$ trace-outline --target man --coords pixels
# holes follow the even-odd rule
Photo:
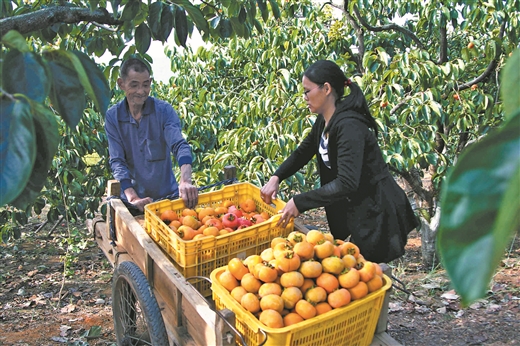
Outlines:
[[[152,81],[150,68],[138,58],[131,58],[122,63],[120,70],[120,77],[117,81],[119,88],[125,92],[125,99],[113,106],[107,111],[105,127],[109,145],[110,165],[114,178],[120,181],[121,187],[121,198],[126,202],[131,204],[142,212],[145,205],[157,199],[177,193],[187,208],[194,208],[198,202],[198,189],[191,183],[192,165],[192,159],[191,148],[182,135],[179,117],[169,103],[149,96]],[[180,181],[177,183],[172,167],[171,152],[180,167]]]

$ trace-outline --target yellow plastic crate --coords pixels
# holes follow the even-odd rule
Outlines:
[[[231,201],[238,207],[241,202],[249,198],[255,201],[257,212],[267,212],[270,218],[264,222],[220,236],[187,241],[183,240],[160,219],[160,214],[166,210],[174,210],[180,217],[185,206],[182,199],[174,200],[164,200],[149,204],[145,206],[145,230],[150,236],[169,256],[178,270],[182,273],[184,277],[199,276],[209,277],[212,271],[219,267],[227,265],[232,258],[237,257],[244,259],[248,256],[260,253],[270,245],[272,239],[279,236],[285,237],[295,229],[292,221],[285,229],[276,225],[280,217],[279,210],[283,209],[285,203],[279,199],[273,201],[273,205],[269,205],[263,202],[260,197],[260,189],[253,184],[245,182],[225,186],[220,190],[199,194],[198,204],[195,208],[204,207],[218,207],[225,201]],[[189,280],[205,297],[211,296],[211,285],[208,281],[201,279]]]
[[[383,287],[358,300],[353,301],[344,307],[332,310],[326,313],[293,325],[281,328],[270,328],[261,323],[254,315],[243,308],[218,281],[218,277],[228,266],[215,269],[211,274],[213,299],[218,310],[227,308],[235,313],[236,319],[235,327],[240,332],[248,346],[254,345],[277,346],[316,346],[338,346],[342,345],[357,346],[366,346],[371,344],[374,335],[386,292],[391,286],[391,279],[384,274],[384,283]],[[242,345],[241,339],[236,337],[237,344]]]

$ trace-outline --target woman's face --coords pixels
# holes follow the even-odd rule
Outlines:
[[[310,111],[314,113],[322,114],[324,105],[325,104],[326,94],[323,89],[324,85],[322,84],[317,84],[311,81],[305,76],[302,77],[302,83],[304,91],[303,96],[305,100]]]

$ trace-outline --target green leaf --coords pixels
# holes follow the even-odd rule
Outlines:
[[[176,8],[175,13],[175,30],[177,38],[178,39],[181,46],[186,47],[186,43],[188,35],[188,25],[186,13],[183,8]]]
[[[67,54],[63,51],[54,50],[43,54],[48,62],[49,69],[51,73],[51,87],[50,98],[53,106],[65,121],[70,128],[75,128],[81,119],[86,103],[85,91],[79,80],[78,75]]]
[[[161,23],[159,31],[157,38],[163,42],[166,42],[172,30],[174,25],[176,7],[172,6],[164,6],[161,15],[160,23]]]
[[[120,20],[125,21],[132,21],[137,15],[139,13],[141,1],[137,0],[128,0],[127,4],[124,7]]]
[[[135,33],[135,41],[136,47],[139,53],[143,54],[147,52],[150,46],[151,42],[151,32],[149,28],[145,23],[142,23],[136,28]]]
[[[53,158],[58,146],[59,140],[59,136],[58,129],[54,114],[46,107],[39,103],[31,102],[35,132],[37,154],[34,163],[30,177],[24,189],[12,203],[16,207],[20,209],[24,209],[38,197],[47,179],[48,171],[51,166]]]
[[[49,93],[50,85],[41,57],[31,52],[23,53],[14,49],[7,53],[2,65],[2,83],[5,91],[12,94],[19,93],[23,94],[37,102],[44,102]]]
[[[9,30],[2,38],[2,43],[13,48],[18,50],[23,53],[28,53],[30,50],[26,40],[19,32],[14,30]]]
[[[0,125],[0,157],[2,164],[0,167],[0,205],[4,205],[9,203],[15,199],[21,192],[29,180],[36,155],[36,146],[34,125],[29,104],[24,100],[12,100],[4,97],[0,99]]]
[[[154,2],[149,6],[149,10],[147,20],[153,37],[158,39],[160,32],[161,24],[160,26],[163,8],[163,7],[168,6],[160,2]]]
[[[276,0],[269,0],[273,14],[276,19],[280,19],[281,18],[281,14],[280,9]]]
[[[257,0],[257,3],[261,13],[262,18],[264,22],[267,22],[269,14],[265,0]]]
[[[520,168],[520,157],[518,153],[520,138],[518,131],[520,127],[520,110],[502,129],[490,134],[481,141],[469,147],[461,154],[456,165],[449,174],[441,194],[441,207],[442,213],[438,236],[438,245],[442,260],[457,292],[461,295],[463,305],[467,305],[485,295],[491,278],[503,254],[510,237],[519,227],[517,216],[520,212],[520,203],[516,189],[516,199],[511,202],[510,189],[518,188],[518,181],[514,179]],[[505,211],[499,210],[506,202],[510,204],[507,211],[513,214],[513,220],[504,215]]]
[[[520,68],[520,49],[516,49],[514,53],[507,61],[507,63],[501,73],[503,83],[501,89],[501,97],[503,101],[504,105],[504,110],[505,114],[514,114],[515,111],[520,108],[520,92],[519,88],[520,84],[520,73],[518,72]]]
[[[219,30],[221,37],[226,38],[230,38],[233,33],[233,28],[229,19],[225,18],[224,18],[220,21],[219,26]]]
[[[209,33],[209,25],[205,18],[203,13],[202,12],[198,7],[194,6],[190,3],[186,3],[188,4],[183,5],[184,8],[193,22],[194,22],[200,32],[204,33]]]
[[[77,51],[70,52],[68,50],[67,53],[78,74],[80,81],[87,94],[93,101],[99,112],[104,116],[109,105],[111,94],[108,83],[103,73],[99,68],[88,56],[81,52]]]

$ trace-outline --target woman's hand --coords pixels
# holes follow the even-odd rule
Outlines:
[[[279,178],[276,176],[272,176],[268,182],[261,188],[260,192],[261,198],[264,202],[264,203],[271,204],[273,199],[274,201],[275,199],[279,189]]]
[[[294,202],[293,198],[291,198],[280,212],[282,215],[277,223],[277,226],[281,226],[281,227],[285,228],[293,218],[297,217],[300,213],[297,208]]]

